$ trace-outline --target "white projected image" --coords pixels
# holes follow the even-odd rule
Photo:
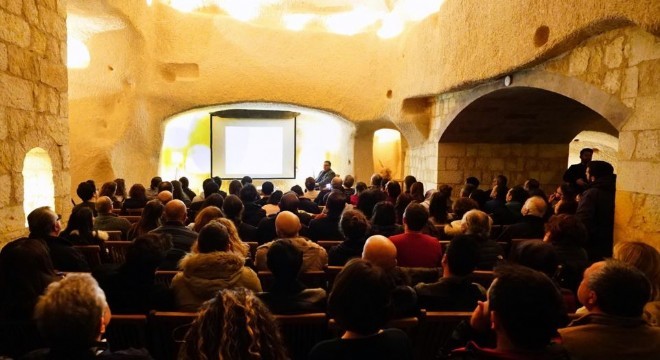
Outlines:
[[[225,152],[224,156],[226,172],[230,174],[277,174],[282,173],[284,138],[283,128],[279,127],[243,127],[229,126],[225,128]]]

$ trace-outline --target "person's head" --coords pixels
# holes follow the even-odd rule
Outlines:
[[[279,203],[279,207],[281,211],[288,211],[293,213],[297,213],[299,207],[300,201],[298,197],[295,193],[291,192],[286,192],[282,197]]]
[[[87,182],[81,182],[78,186],[76,192],[79,198],[83,201],[89,201],[94,197],[96,190],[94,187]]]
[[[275,190],[269,197],[267,203],[273,205],[278,205],[283,195],[282,191],[279,190]]]
[[[371,217],[373,213],[373,209],[376,203],[386,200],[386,194],[378,189],[368,189],[361,192],[358,196],[358,202],[357,207],[367,218]]]
[[[241,219],[242,214],[244,207],[243,203],[238,196],[234,195],[228,195],[226,199],[224,200],[222,208],[226,217],[235,221]]]
[[[555,276],[560,262],[559,257],[554,247],[550,244],[542,241],[534,240],[527,240],[520,243],[512,252],[508,260],[513,263],[528,267],[541,272],[552,278]]]
[[[131,199],[142,200],[146,200],[146,191],[145,187],[141,184],[136,184],[132,185],[129,191],[129,196]]]
[[[593,182],[603,177],[613,175],[614,171],[613,167],[610,163],[603,161],[590,161],[587,165],[586,172],[586,176],[589,182]]]
[[[586,228],[579,218],[573,215],[563,214],[551,216],[545,226],[545,234],[544,241],[552,243],[553,245],[566,246],[582,246],[586,245],[588,233]]]
[[[153,274],[161,263],[165,255],[162,239],[157,234],[144,234],[137,237],[126,248],[125,265],[134,269],[143,269],[148,274]]]
[[[383,179],[381,175],[377,173],[374,173],[371,177],[371,186],[379,188],[383,185],[382,184]]]
[[[40,298],[35,308],[35,317],[40,333],[52,350],[56,349],[66,353],[73,353],[87,350],[97,342],[110,320],[110,311],[103,291],[98,284],[90,274],[77,273],[68,275],[61,281],[51,283],[46,290],[45,294]]]
[[[217,183],[216,183],[211,179],[207,179],[207,181],[204,181],[203,185],[203,189],[204,195],[205,198],[213,194],[215,194],[219,192],[219,187]]]
[[[272,243],[267,253],[267,266],[277,280],[283,283],[292,282],[297,278],[302,266],[303,260],[303,254],[301,250],[296,247],[290,239],[281,239]]]
[[[162,181],[158,186],[157,188],[159,193],[165,191],[173,192],[174,190],[172,183],[168,181]]]
[[[444,195],[446,199],[450,199],[453,191],[453,187],[450,187],[452,186],[445,184],[443,184],[438,187],[438,192]]]
[[[99,196],[103,196],[114,197],[117,190],[117,184],[113,181],[109,182],[106,182],[103,184],[99,193]]]
[[[301,186],[299,185],[295,185],[291,187],[290,191],[294,192],[297,196],[301,197],[304,196],[304,192]],[[279,203],[274,203],[274,205],[277,205]],[[280,197],[278,198],[281,198],[281,194]],[[281,190],[280,193],[282,193]]]
[[[411,175],[407,175],[404,179],[405,191],[405,193],[410,193],[411,186],[418,181],[416,179],[415,177]]]
[[[447,197],[443,192],[438,191],[431,194],[431,199],[429,205],[429,210],[430,216],[434,218],[436,222],[443,223],[447,221],[448,214],[447,211]]]
[[[328,300],[328,314],[335,319],[341,328],[363,335],[375,334],[387,322],[390,311],[391,295],[394,285],[386,270],[373,264],[369,260],[353,259],[348,262],[336,278]]]
[[[157,190],[159,185],[162,181],[162,178],[158,176],[151,178],[150,187],[150,189],[155,190]]]
[[[387,201],[382,201],[377,203],[374,207],[373,212],[371,219],[371,224],[378,226],[390,226],[396,224],[396,215],[394,206],[391,202]]]
[[[180,182],[183,189],[188,189],[189,187],[189,180],[188,178],[184,176],[179,178],[179,182]]]
[[[466,184],[461,188],[460,193],[460,198],[469,198],[476,189],[476,188],[474,185],[470,184]]]
[[[567,183],[563,183],[556,189],[555,196],[560,199],[574,202],[576,201],[576,196],[575,191],[571,185],[571,184]]]
[[[387,270],[394,268],[397,264],[397,250],[395,245],[387,237],[380,235],[373,235],[367,239],[363,248],[362,259],[368,260],[375,265],[383,268]]]
[[[290,238],[297,237],[299,232],[301,228],[301,223],[299,217],[295,214],[289,211],[281,211],[277,216],[275,222],[276,232],[279,238]]]
[[[173,189],[173,194],[174,198],[181,200],[182,200],[184,195],[183,188],[183,187],[180,181],[176,180],[172,180],[171,182]]]
[[[416,232],[421,231],[426,224],[428,220],[429,216],[428,212],[424,206],[418,203],[410,203],[406,209],[403,215],[403,223],[406,231],[412,231]]]
[[[157,194],[156,198],[164,204],[166,204],[173,200],[174,198],[173,193],[167,190],[162,190],[164,191],[161,191]]]
[[[237,228],[234,223],[230,220],[226,218],[216,218],[215,221],[225,226],[228,234],[229,239],[229,243],[228,250],[235,253],[240,253],[245,256],[248,256],[249,250],[242,241],[239,233]]]
[[[238,196],[243,185],[242,184],[239,180],[232,180],[229,185],[229,194]]]
[[[351,175],[350,174],[345,176],[343,182],[343,186],[348,189],[352,188],[355,182],[355,178]]]
[[[325,162],[324,160],[323,167],[323,171],[327,171],[331,169],[331,162],[327,160]]]
[[[491,326],[495,331],[499,343],[504,337],[516,348],[522,350],[543,350],[551,341],[565,316],[565,311],[562,298],[557,288],[549,278],[542,273],[522,266],[506,265],[495,268],[495,278],[488,292],[488,300],[485,308],[489,313],[491,321]]]
[[[424,187],[423,183],[419,182],[413,183],[410,189],[410,195],[412,196],[413,200],[421,202],[424,201],[425,196],[424,191]]]
[[[331,184],[330,184],[332,189],[341,190],[343,189],[343,180],[338,175],[331,180]]]
[[[543,198],[539,196],[533,196],[526,200],[521,210],[522,215],[536,216],[537,217],[543,218],[546,212],[547,204]]]
[[[193,252],[204,253],[208,253],[220,251],[228,251],[230,241],[228,232],[225,226],[218,222],[213,220],[210,221],[210,222],[203,226],[199,232],[198,237],[192,248]]]
[[[475,235],[459,235],[452,239],[443,257],[443,269],[446,267],[449,273],[454,276],[466,276],[472,273],[475,269],[479,260],[479,249],[478,240]]]
[[[485,239],[489,238],[491,228],[493,221],[484,211],[476,210],[471,210],[464,214],[461,221],[461,225],[464,233],[467,234],[473,234]]]
[[[625,317],[641,317],[644,306],[651,298],[651,286],[644,273],[632,265],[619,260],[612,259],[595,263],[585,270],[584,275],[577,292],[578,299],[590,312]]]
[[[304,184],[307,191],[311,191],[314,190],[315,186],[316,186],[315,181],[316,180],[312,177],[307,177]]]
[[[30,238],[43,238],[47,236],[57,236],[60,232],[62,228],[60,223],[61,217],[53,211],[47,206],[39,207],[28,214],[27,220],[30,233]]]
[[[580,152],[579,156],[582,164],[586,164],[590,162],[592,159],[593,153],[593,149],[589,148],[583,148]]]
[[[269,181],[265,181],[262,185],[261,192],[262,190],[263,195],[268,196],[269,196],[273,193],[274,189],[274,185],[273,183]]]
[[[403,215],[407,207],[413,200],[411,195],[407,193],[403,193],[396,199],[395,206],[395,210],[398,224],[402,224],[403,222]]]
[[[385,191],[390,199],[395,199],[402,193],[400,184],[396,181],[392,180],[388,182],[387,183],[385,187]]]
[[[95,204],[96,212],[97,210],[98,214],[102,214],[106,215],[111,213],[113,208],[113,204],[111,199],[107,196],[100,196],[97,200]]]
[[[187,217],[187,210],[185,204],[180,200],[170,200],[165,206],[164,212],[166,221],[172,221],[185,222]]]
[[[215,297],[204,304],[189,329],[186,335],[180,358],[184,360],[229,359],[250,359],[257,358],[265,360],[282,360],[289,359],[276,321],[268,309],[252,291],[244,288],[236,288],[217,291]]]
[[[114,181],[117,187],[116,188],[116,195],[124,197],[126,196],[126,187],[125,180],[122,178],[118,178],[114,180]]]
[[[253,181],[251,177],[249,176],[244,176],[240,181],[243,186],[245,186],[247,184],[252,184]]]
[[[222,185],[222,181],[221,177],[217,176],[213,176],[212,179],[218,186],[220,188]]]
[[[497,185],[498,186],[506,189],[507,187],[508,180],[507,177],[501,174],[495,177],[492,182],[493,186]]]
[[[239,192],[239,196],[241,200],[245,203],[250,203],[256,201],[259,197],[258,192],[255,186],[250,183],[248,183],[243,186]]]
[[[93,231],[93,222],[94,218],[93,215],[92,210],[87,207],[82,207],[72,213],[67,224],[67,226],[63,233],[70,234],[72,231],[77,230],[81,236],[85,236],[89,234]]]
[[[343,191],[339,190],[333,190],[328,196],[326,204],[326,208],[329,215],[339,216],[343,212],[346,205],[346,197]]]
[[[480,183],[479,179],[475,177],[467,177],[465,181],[465,185],[472,185],[476,189],[479,187]]]
[[[618,243],[614,248],[614,258],[632,265],[643,272],[650,281],[652,288],[652,300],[660,300],[660,252],[653,247],[645,243],[637,241],[627,241]]]
[[[205,198],[202,204],[202,209],[207,207],[210,206],[214,206],[220,208],[222,208],[224,204],[224,198],[218,193],[213,193],[215,194],[211,194]]]
[[[467,197],[462,197],[455,200],[452,206],[452,209],[456,219],[462,219],[463,215],[469,211],[474,209],[478,209],[479,207],[478,203],[474,200]]]
[[[138,223],[138,227],[143,229],[147,231],[154,229],[160,225],[160,220],[163,214],[165,207],[159,200],[152,200],[147,202],[144,208],[140,219]]]
[[[194,220],[194,225],[193,230],[199,233],[202,228],[207,224],[213,220],[223,217],[224,215],[221,209],[215,206],[209,206],[204,208],[199,212],[197,214]]]
[[[520,186],[515,186],[509,189],[506,197],[506,201],[509,202],[517,202],[522,204],[523,203],[529,198],[529,194],[527,190],[524,188]]]
[[[362,182],[357,182],[356,187],[356,194],[360,195],[359,194],[367,189],[367,187],[366,183]]]
[[[369,232],[370,226],[368,219],[359,210],[348,210],[342,214],[339,224],[339,229],[345,239],[355,241],[364,241],[368,232]]]

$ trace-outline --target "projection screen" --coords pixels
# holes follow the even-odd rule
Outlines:
[[[211,113],[211,175],[223,178],[240,178],[247,175],[255,179],[295,179],[296,167],[295,161],[296,127],[296,118],[300,113],[285,111],[259,110],[244,110],[225,110]]]

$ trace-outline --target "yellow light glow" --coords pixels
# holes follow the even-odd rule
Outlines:
[[[88,68],[90,61],[90,54],[88,49],[86,45],[81,41],[76,38],[69,36],[67,40],[67,64],[68,68],[75,68],[79,69]]]
[[[392,38],[397,36],[403,32],[404,26],[404,22],[394,13],[389,13],[383,18],[381,27],[377,33],[378,36],[384,39]]]
[[[396,130],[392,129],[380,129],[374,132],[374,141],[377,142],[388,142],[399,141],[401,137],[400,132]]]
[[[200,8],[205,5],[203,0],[169,0],[170,6],[179,11],[187,13],[191,12]]]
[[[146,0],[147,6],[151,6],[153,2],[153,0]]]
[[[362,6],[360,6],[351,11],[330,15],[326,17],[325,22],[327,29],[334,33],[345,35],[354,35],[358,33],[376,22],[380,18],[382,14],[371,10]]]
[[[444,0],[406,0],[404,1],[400,1],[395,5],[394,11],[399,13],[404,18],[410,21],[419,21],[436,12],[438,12]]]
[[[284,24],[287,29],[295,31],[299,31],[303,29],[310,21],[316,17],[316,15],[310,14],[284,14],[282,18]]]
[[[42,206],[48,206],[55,211],[54,204],[54,185],[51,159],[47,151],[38,147],[30,150],[26,155],[24,160],[22,173],[24,182],[23,201],[24,212],[26,217],[25,225],[27,228],[27,215],[33,210]]]

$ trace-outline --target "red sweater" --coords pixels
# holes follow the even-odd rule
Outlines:
[[[397,248],[397,258],[398,266],[407,267],[441,267],[442,252],[440,243],[437,238],[425,234],[412,232],[402,234],[393,236],[389,238]]]

